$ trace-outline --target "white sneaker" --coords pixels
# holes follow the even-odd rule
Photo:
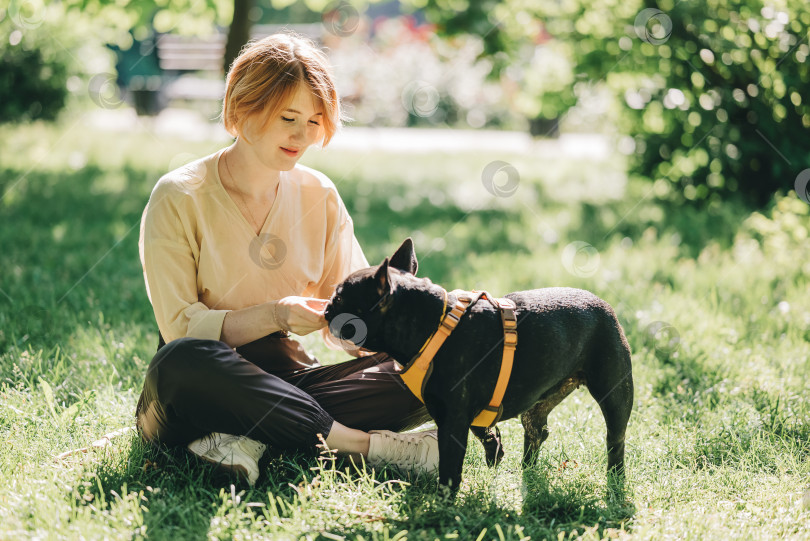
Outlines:
[[[247,478],[250,485],[254,485],[259,475],[258,461],[266,449],[266,445],[244,436],[237,436],[219,433],[212,433],[188,444],[189,450],[203,460],[221,467]]]
[[[413,433],[400,433],[384,430],[370,432],[370,440],[367,461],[371,466],[393,465],[403,470],[409,470],[426,473],[437,473],[439,464],[439,454],[437,434],[436,430]]]

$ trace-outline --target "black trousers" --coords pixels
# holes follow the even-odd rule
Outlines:
[[[291,340],[281,333],[275,333],[234,350],[222,341],[181,338],[161,346],[150,363],[136,412],[136,425],[145,441],[158,441],[170,446],[186,444],[211,432],[244,435],[280,449],[312,450],[319,441],[317,435],[327,438],[334,420],[351,428],[363,430],[382,429],[400,431],[413,428],[431,420],[424,405],[414,397],[401,380],[397,364],[387,354],[377,354],[327,366],[318,366],[297,341]]]

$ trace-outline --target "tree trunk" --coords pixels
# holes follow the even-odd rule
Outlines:
[[[238,55],[241,49],[249,40],[252,23],[249,17],[249,12],[253,5],[253,0],[234,0],[234,10],[232,23],[229,28],[225,49],[224,64],[225,73],[227,73],[232,63]]]

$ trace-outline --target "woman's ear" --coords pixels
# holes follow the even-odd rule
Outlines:
[[[396,251],[390,259],[390,266],[402,271],[410,273],[415,275],[418,267],[418,263],[416,257],[412,239],[409,236]]]

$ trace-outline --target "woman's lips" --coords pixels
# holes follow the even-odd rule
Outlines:
[[[295,150],[286,148],[284,147],[280,147],[282,151],[286,154],[291,157],[295,157],[299,154],[299,150]]]

